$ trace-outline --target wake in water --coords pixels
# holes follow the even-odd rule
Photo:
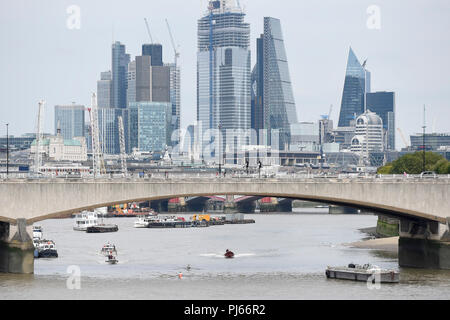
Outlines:
[[[206,254],[200,254],[200,256],[204,257],[221,258],[223,259],[224,258],[224,254],[210,253]],[[235,260],[236,258],[240,258],[247,257],[256,256],[256,254],[254,253],[243,253],[239,254],[235,254],[234,256]]]

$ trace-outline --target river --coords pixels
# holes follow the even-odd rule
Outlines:
[[[213,300],[236,299],[450,299],[450,271],[441,271],[406,269],[400,268],[400,284],[382,284],[379,289],[369,289],[366,283],[329,279],[324,276],[327,265],[346,265],[351,262],[359,264],[371,263],[381,267],[398,269],[397,256],[374,250],[352,248],[344,245],[367,237],[357,229],[376,226],[377,217],[369,215],[329,215],[319,209],[301,209],[302,213],[284,214],[258,214],[245,216],[256,220],[256,224],[242,225],[228,225],[205,228],[173,229],[133,229],[134,218],[107,219],[108,223],[119,224],[119,232],[106,234],[91,234],[73,231],[73,219],[41,221],[45,238],[55,240],[59,255],[57,259],[35,259],[35,273],[31,275],[0,274],[0,299],[209,299]],[[109,241],[115,244],[118,250],[118,265],[108,265],[99,253],[102,246]],[[71,265],[80,271],[79,289],[69,289],[74,283],[68,270]],[[235,259],[224,259],[223,254],[227,248],[236,253]],[[191,271],[186,270],[187,265],[191,265]]]

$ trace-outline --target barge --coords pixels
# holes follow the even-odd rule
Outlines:
[[[371,279],[374,284],[377,280],[381,283],[399,283],[399,272],[394,270],[382,269],[376,266],[368,264],[362,265],[349,264],[348,266],[332,267],[327,266],[326,273],[327,278],[332,278],[337,279],[358,281],[362,281],[366,282]]]
[[[110,224],[108,225],[104,224],[100,224],[98,225],[87,227],[86,233],[106,233],[117,232],[118,230],[118,225]]]

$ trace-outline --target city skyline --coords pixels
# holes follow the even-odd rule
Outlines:
[[[339,6],[327,1],[313,7],[286,1],[286,6],[275,6],[268,1],[258,1],[259,6],[253,1],[240,2],[246,6],[246,18],[251,27],[252,67],[256,57],[256,39],[263,31],[260,22],[264,16],[272,16],[282,21],[288,59],[290,64],[294,94],[300,121],[317,121],[322,113],[327,115],[330,103],[335,106],[331,117],[336,124],[344,82],[346,58],[350,45],[362,61],[368,58],[368,68],[374,76],[372,91],[388,90],[396,92],[396,126],[409,135],[420,132],[423,121],[423,104],[427,105],[428,132],[433,131],[444,132],[448,131],[445,119],[449,117],[448,103],[449,99],[445,86],[445,75],[449,74],[450,64],[444,58],[450,51],[433,32],[434,28],[448,29],[449,21],[441,21],[439,11],[450,6],[445,2],[437,1],[433,11],[419,0],[417,8],[380,1],[381,17],[381,30],[371,30],[365,25],[369,16],[366,12],[370,2],[345,1]],[[164,45],[164,61],[169,62],[173,60],[169,36],[164,27],[164,17],[169,19],[176,41],[180,44],[182,81],[182,128],[195,121],[196,92],[195,87],[196,21],[205,11],[206,3],[188,6],[179,19],[169,7],[183,2],[173,0],[160,5],[152,11],[150,7],[139,3],[143,10],[136,10],[132,13],[124,9],[124,3],[98,1],[95,5],[79,0],[82,21],[80,30],[68,30],[65,24],[68,15],[65,11],[68,3],[50,7],[45,3],[38,5],[26,5],[22,2],[2,4],[2,17],[12,28],[0,32],[2,42],[11,48],[1,65],[5,75],[0,78],[4,101],[1,108],[3,121],[10,123],[10,133],[17,135],[27,132],[34,132],[37,112],[37,102],[41,97],[48,101],[43,131],[53,132],[52,107],[59,104],[69,104],[73,101],[88,106],[90,94],[95,91],[99,73],[111,68],[110,50],[113,39],[127,46],[127,52],[132,56],[139,55],[142,44],[149,43],[143,19],[147,15],[155,38]],[[36,55],[29,60],[20,62],[21,51],[28,52],[28,46],[41,39],[46,50],[36,50]],[[102,6],[112,12],[108,19],[94,21],[92,17],[99,14]],[[40,34],[56,34],[56,51]],[[20,78],[23,83],[27,94],[19,94],[17,85]],[[421,14],[421,8],[425,10],[423,20],[413,19]],[[403,143],[397,135],[396,148],[403,147]],[[408,41],[406,35],[416,35],[416,41]],[[298,19],[288,11],[296,11],[302,19]],[[14,106],[16,112],[8,112],[8,106]],[[395,15],[404,23],[396,25]],[[348,20],[346,24],[338,25],[339,20]],[[427,27],[427,21],[432,21],[435,25]],[[34,26],[33,30],[25,27],[30,24]],[[112,21],[115,35],[112,39]],[[48,14],[49,21],[42,22]],[[43,61],[37,66],[37,58]],[[14,23],[10,16],[17,18]],[[17,72],[8,72],[11,68]]]

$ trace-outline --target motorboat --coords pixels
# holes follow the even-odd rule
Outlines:
[[[34,242],[35,246],[34,257],[37,258],[57,258],[58,256],[57,250],[54,241],[50,240],[37,240],[36,238],[36,242]]]
[[[150,223],[158,221],[158,219],[154,216],[140,216],[134,223],[134,227],[137,228],[147,228]]]
[[[113,254],[117,255],[117,253],[116,246],[108,242],[108,243],[103,246],[101,250],[101,254],[105,256],[107,256],[111,254]]]
[[[33,239],[40,239],[38,240],[42,239],[43,235],[43,228],[40,226],[33,226]]]
[[[109,264],[117,264],[119,262],[116,257],[117,256],[112,253],[111,253],[107,255],[107,260],[104,262],[107,262]]]
[[[380,283],[399,283],[399,272],[394,270],[382,269],[377,266],[369,264],[359,265],[351,263],[347,266],[335,267],[328,266],[325,273],[326,273],[327,278],[333,278],[338,279],[358,281],[362,281],[366,282],[371,280],[374,284],[377,280]]]
[[[98,214],[95,212],[83,211],[83,212],[75,216],[75,224],[73,228],[76,231],[87,231],[88,227],[93,227],[98,225]]]
[[[234,258],[234,254],[231,250],[230,252],[227,248],[225,255],[224,253],[225,258],[230,259]]]

